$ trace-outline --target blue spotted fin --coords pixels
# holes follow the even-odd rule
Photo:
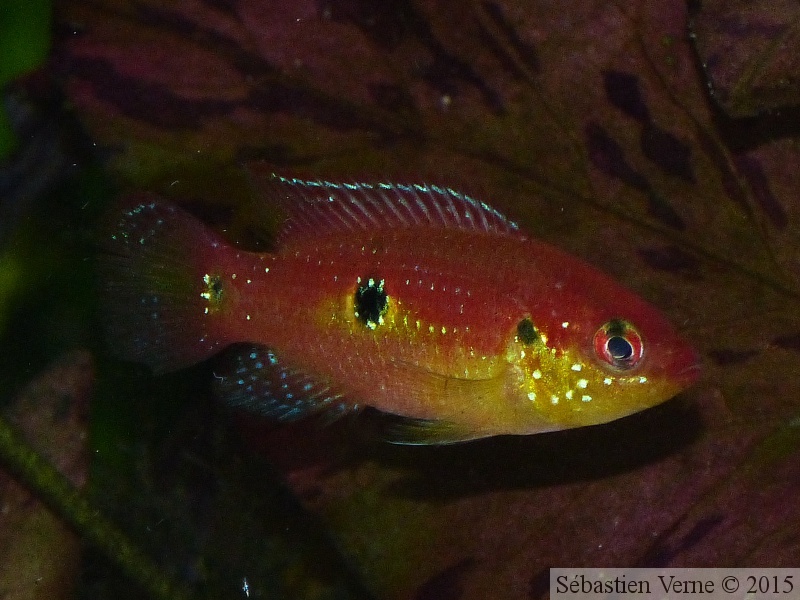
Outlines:
[[[432,184],[368,183],[359,182],[341,183],[318,179],[304,179],[282,176],[253,167],[250,171],[258,185],[267,192],[269,199],[277,202],[289,215],[277,239],[281,248],[307,245],[309,239],[331,233],[343,233],[424,227],[466,229],[489,233],[510,235],[521,238],[525,237],[516,224],[488,205],[468,195],[446,186]]]
[[[300,370],[283,365],[276,354],[269,348],[259,345],[236,345],[225,354],[227,363],[214,372],[216,394],[229,406],[287,422],[297,420],[313,414],[323,414],[326,419],[333,420],[354,409],[343,401],[342,395],[327,385],[318,381]]]
[[[209,266],[205,262],[224,241],[195,218],[174,206],[162,204],[146,194],[139,194],[115,212],[102,230],[100,242],[103,250],[98,259],[98,271],[104,330],[112,352],[122,359],[149,364],[156,373],[178,369],[206,359],[224,346],[224,341],[214,329],[215,320],[201,318],[207,302],[202,299],[203,274]]]

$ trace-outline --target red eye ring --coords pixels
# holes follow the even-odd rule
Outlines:
[[[620,319],[614,319],[603,325],[594,335],[594,347],[596,355],[610,366],[620,370],[628,370],[634,368],[641,360],[644,350],[642,339],[631,323]]]

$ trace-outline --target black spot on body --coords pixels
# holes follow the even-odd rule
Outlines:
[[[540,339],[535,327],[529,318],[525,318],[517,325],[517,335],[519,339],[523,344],[528,345],[533,343]]]
[[[373,329],[382,324],[382,318],[388,307],[388,296],[384,288],[384,281],[376,278],[367,278],[360,281],[355,294],[354,310],[356,318],[368,328]]]

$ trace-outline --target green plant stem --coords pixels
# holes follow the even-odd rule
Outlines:
[[[40,455],[34,451],[4,418],[0,417],[0,461],[50,509],[70,526],[90,544],[99,550],[128,576],[145,590],[151,598],[158,600],[190,600],[191,594],[166,577],[150,558],[142,552],[109,520],[93,507],[82,492],[74,487],[69,480]]]

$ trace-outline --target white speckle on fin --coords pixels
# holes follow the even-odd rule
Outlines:
[[[369,183],[342,183],[325,180],[313,180],[285,177],[271,173],[267,177],[257,174],[276,201],[289,215],[280,235],[278,244],[284,247],[297,243],[307,244],[309,238],[332,232],[367,231],[424,227],[465,229],[501,235],[509,235],[524,238],[517,225],[492,207],[450,187],[430,184],[401,184],[385,182]]]
[[[229,406],[284,421],[293,421],[323,411],[332,419],[343,415],[350,410],[340,394],[332,390],[330,386],[316,380],[302,371],[284,366],[272,350],[266,347],[257,345],[240,345],[230,350],[226,357],[231,361],[224,370],[215,373],[215,389],[219,397]]]

